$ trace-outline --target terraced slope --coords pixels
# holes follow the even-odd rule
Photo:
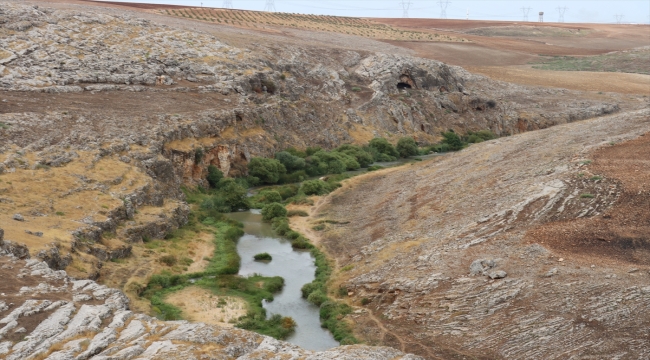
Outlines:
[[[209,22],[217,24],[231,25],[265,31],[277,31],[282,28],[291,28],[324,32],[340,33],[376,39],[391,40],[424,41],[457,42],[465,42],[469,41],[462,37],[428,31],[416,31],[397,28],[392,26],[378,23],[368,19],[360,18],[327,16],[239,10],[203,8],[172,8],[173,9],[158,9],[156,13]]]

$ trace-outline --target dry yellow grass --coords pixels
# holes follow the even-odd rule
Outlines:
[[[208,290],[193,286],[173,293],[166,297],[166,301],[171,304],[183,309],[184,318],[193,321],[199,321],[205,323],[227,327],[232,327],[235,320],[246,314],[248,305],[245,301],[239,298],[231,297],[221,297],[213,294]]]
[[[266,12],[223,9],[195,8],[185,8],[181,9],[164,9],[155,11],[160,14],[191,19],[213,23],[240,27],[272,32],[277,32],[276,27],[284,27],[315,31],[339,33],[385,40],[428,41],[455,42],[469,42],[467,39],[446,34],[441,34],[429,31],[416,31],[403,29],[361,18],[312,15]]]
[[[0,176],[0,215],[6,239],[26,244],[34,253],[47,245],[55,242],[65,247],[72,239],[71,232],[82,226],[81,220],[91,215],[94,221],[105,221],[110,211],[123,204],[121,196],[129,194],[148,184],[147,176],[138,168],[120,161],[116,157],[107,157],[93,163],[94,155],[79,151],[80,157],[61,167],[28,169],[17,168],[15,172],[5,173]],[[18,158],[18,163],[34,164],[34,155],[30,154]],[[13,214],[20,214],[25,218],[24,222],[12,220]],[[28,234],[25,230],[44,233],[42,237]]]
[[[215,247],[213,240],[213,235],[208,233],[201,233],[197,235],[196,240],[187,245],[188,253],[188,257],[192,259],[193,263],[188,268],[186,272],[188,273],[203,272],[209,263],[207,259],[212,257],[214,253]]]

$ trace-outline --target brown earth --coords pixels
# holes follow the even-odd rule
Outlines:
[[[528,66],[468,66],[467,70],[498,80],[528,85],[534,85],[595,92],[614,92],[628,94],[650,95],[650,75],[606,72],[566,71],[557,71],[533,69]]]
[[[592,154],[593,162],[584,170],[596,179],[600,177],[620,183],[622,191],[615,205],[601,215],[596,217],[546,224],[527,233],[527,241],[546,244],[560,254],[565,253],[569,256],[579,256],[596,259],[600,262],[639,265],[646,266],[650,261],[650,133],[635,140],[603,148]]]

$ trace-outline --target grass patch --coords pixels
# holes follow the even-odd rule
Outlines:
[[[558,56],[548,57],[533,66],[533,68],[538,69],[560,71],[584,71],[607,72],[622,72],[629,73],[650,74],[650,63],[646,60],[650,54],[650,50],[645,49],[640,50],[621,52],[616,52],[600,55],[584,57]]]
[[[272,256],[269,254],[265,252],[263,253],[261,253],[254,255],[254,259],[257,261],[270,261],[272,260]]]
[[[593,198],[596,197],[592,194],[588,193],[584,193],[579,197],[584,198]]]

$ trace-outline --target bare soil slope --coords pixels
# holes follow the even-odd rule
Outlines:
[[[358,331],[372,341],[389,344],[432,358],[474,357],[528,359],[534,358],[601,357],[643,358],[650,353],[647,343],[650,305],[648,282],[648,199],[650,168],[647,162],[647,135],[626,144],[650,130],[650,112],[646,110],[570,124],[483,143],[429,162],[356,178],[349,185],[331,195],[312,221],[331,220],[321,240],[327,251],[336,258],[340,269],[339,280],[349,289],[352,304],[364,304],[374,316],[358,315]],[[378,320],[396,336],[382,336],[374,323]]]

